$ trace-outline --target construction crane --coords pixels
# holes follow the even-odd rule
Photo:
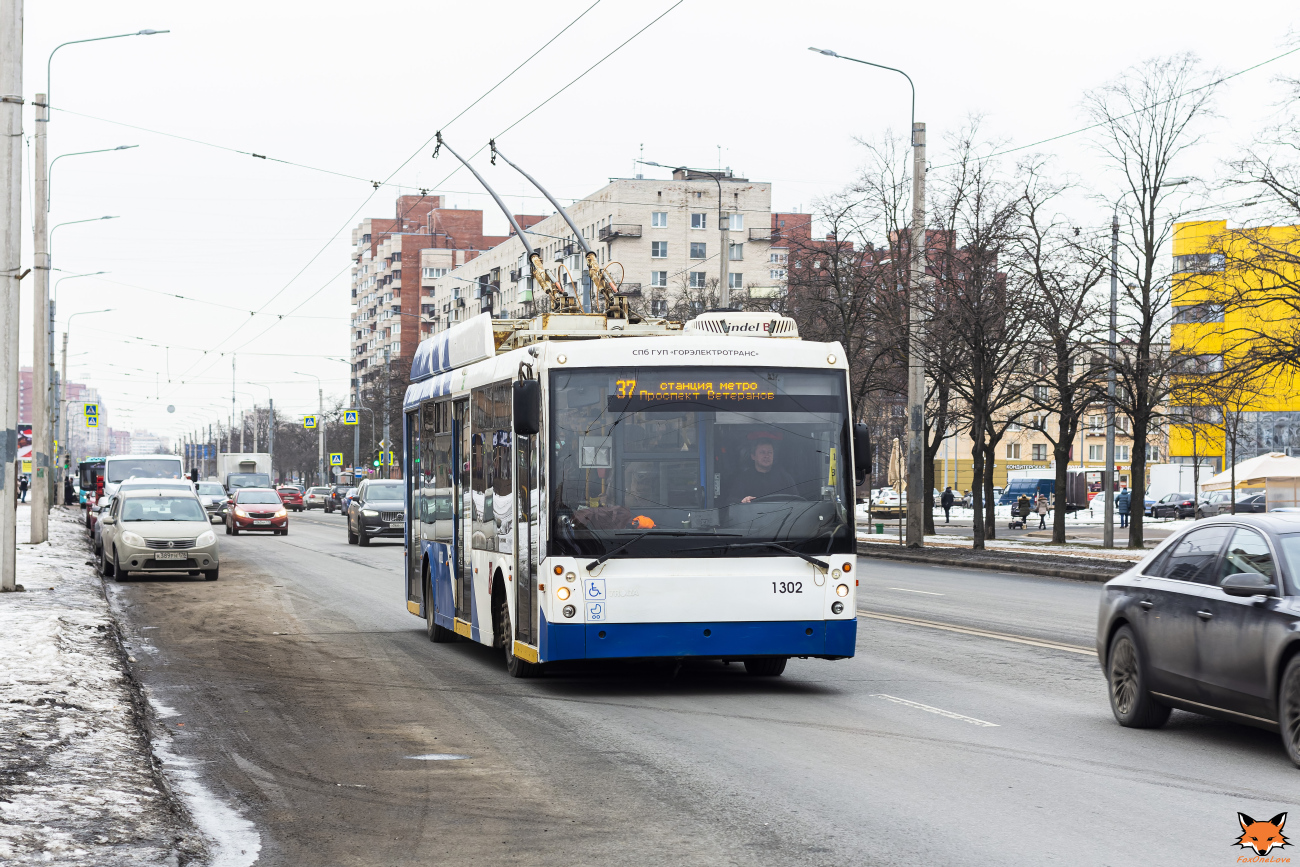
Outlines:
[[[440,149],[445,148],[469,169],[480,183],[489,193],[504,213],[525,248],[533,280],[549,298],[552,311],[560,313],[582,313],[581,305],[577,297],[568,295],[551,277],[545,268],[540,252],[529,243],[528,237],[518,223],[514,216],[498,195],[477,171],[470,164],[445,142],[439,130],[436,135],[437,144],[432,156],[437,159]]]
[[[633,323],[640,322],[640,317],[631,311],[627,297],[618,294],[618,287],[600,264],[596,255],[579,229],[566,211],[549,191],[542,186],[539,182],[502,153],[496,144],[494,139],[489,142],[492,155],[491,161],[493,165],[499,155],[505,162],[521,174],[545,196],[569,226],[583,251],[589,276],[593,286],[603,300],[606,316],[610,319],[623,319]]]

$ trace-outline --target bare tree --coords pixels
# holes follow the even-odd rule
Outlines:
[[[994,450],[1014,417],[1012,410],[1021,400],[1028,373],[1025,349],[1033,335],[1024,282],[1007,280],[998,263],[1018,225],[1018,198],[990,159],[977,152],[975,124],[954,139],[955,165],[937,182],[934,228],[927,240],[930,290],[927,305],[927,363],[936,376],[946,379],[953,394],[963,403],[971,437],[974,472],[974,548],[982,549],[986,538],[994,538],[992,491]]]
[[[1073,445],[1088,407],[1103,397],[1105,389],[1105,369],[1096,350],[1103,312],[1093,290],[1106,272],[1105,254],[1080,239],[1078,230],[1052,209],[1068,186],[1045,178],[1043,161],[1035,159],[1021,165],[1017,176],[1019,229],[1013,240],[1007,266],[1012,278],[1024,282],[1036,335],[1034,353],[1036,381],[1028,395],[1030,405],[1039,411],[1029,426],[1041,432],[1052,445],[1055,469],[1055,508],[1053,514],[1053,543],[1065,543],[1068,468]]]
[[[1106,158],[1122,176],[1124,189],[1120,203],[1123,286],[1119,317],[1120,333],[1127,337],[1117,354],[1116,371],[1121,388],[1117,406],[1132,420],[1132,452],[1131,477],[1135,499],[1144,496],[1148,437],[1168,393],[1170,365],[1166,339],[1170,322],[1171,274],[1162,264],[1178,213],[1166,208],[1175,161],[1200,140],[1193,125],[1209,113],[1215,85],[1200,72],[1198,61],[1190,54],[1149,60],[1122,73],[1117,79],[1085,96],[1084,108],[1099,129],[1099,145]],[[1134,508],[1130,517],[1129,548],[1144,548],[1142,509]]]

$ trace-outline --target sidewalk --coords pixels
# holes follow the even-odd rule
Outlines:
[[[91,557],[78,513],[56,508],[50,513],[50,542],[17,545],[17,576],[25,591],[0,595],[0,864],[121,865],[180,865],[206,863],[207,850],[188,813],[169,789],[146,732],[147,712],[129,675],[100,582],[86,562]],[[30,506],[19,504],[18,540],[29,539]]]

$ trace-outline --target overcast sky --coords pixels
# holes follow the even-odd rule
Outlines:
[[[907,129],[910,92],[901,76],[807,52],[810,44],[907,70],[917,86],[917,118],[928,123],[932,164],[942,158],[942,140],[977,113],[987,135],[1015,147],[1082,127],[1080,96],[1143,58],[1192,51],[1210,68],[1233,73],[1284,52],[1295,17],[1295,3],[1258,1],[1245,14],[1225,15],[1222,4],[933,2],[927,4],[686,0],[543,109],[501,136],[503,130],[674,4],[675,0],[602,0],[522,70],[453,124],[448,122],[592,4],[593,0],[473,3],[417,2],[103,3],[27,3],[24,90],[28,100],[45,88],[46,58],[57,43],[151,28],[171,33],[68,46],[54,57],[50,156],[129,144],[137,149],[61,159],[53,173],[51,224],[111,215],[121,219],[65,226],[54,233],[54,278],[101,270],[110,274],[65,281],[59,291],[59,337],[69,314],[111,307],[113,312],[76,318],[69,346],[69,378],[99,387],[107,405],[104,424],[174,436],[230,415],[232,350],[237,356],[236,400],[245,408],[274,396],[278,408],[296,415],[315,410],[317,375],[329,399],[343,397],[348,381],[349,231],[363,216],[391,217],[397,187],[372,188],[371,179],[444,193],[448,206],[484,208],[488,230],[504,234],[506,224],[468,174],[424,144],[439,129],[465,155],[497,135],[504,149],[563,198],[580,199],[613,177],[628,176],[639,153],[657,162],[732,167],[750,178],[772,182],[775,209],[801,209],[850,181],[863,159],[855,140]],[[1275,112],[1277,75],[1300,77],[1300,53],[1232,80],[1220,91],[1204,143],[1182,169],[1185,174],[1209,174]],[[1102,196],[1119,190],[1083,134],[1046,145],[1057,167]],[[519,213],[548,212],[511,170],[475,161]],[[358,180],[269,161],[124,126],[130,125],[353,176]],[[1072,216],[1081,226],[1108,223],[1104,206],[1079,198]],[[22,364],[31,363],[31,280],[24,280]]]

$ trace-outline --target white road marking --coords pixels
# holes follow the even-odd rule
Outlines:
[[[948,718],[957,720],[983,727],[1000,727],[999,724],[981,720],[935,707],[885,694],[872,694],[872,697],[882,698],[891,702],[932,713]]]
[[[917,590],[905,588],[889,587],[888,589],[897,591],[937,596],[944,596],[947,594],[934,592]]]
[[[933,621],[885,614],[859,609],[858,616],[887,621],[907,625],[923,627],[1045,648],[1092,656],[1096,655],[1096,648],[1068,644],[1042,639],[1037,639]]]
[[[471,757],[466,755],[452,754],[425,754],[423,755],[407,756],[406,759],[426,761],[447,761],[467,759]]]

